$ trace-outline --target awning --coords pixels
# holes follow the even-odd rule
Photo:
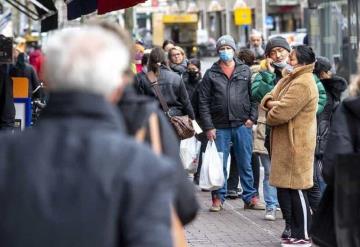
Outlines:
[[[140,3],[143,3],[147,0],[97,0],[98,2],[98,14],[105,14],[105,13],[121,9],[129,8],[134,6]]]
[[[68,20],[73,20],[78,18],[82,16],[82,15],[86,15],[91,13],[94,12],[97,8],[97,0],[69,0],[65,1],[67,4],[67,12]]]

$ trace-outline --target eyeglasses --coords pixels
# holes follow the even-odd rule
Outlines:
[[[181,56],[183,54],[179,53],[175,53],[171,54],[172,57]]]

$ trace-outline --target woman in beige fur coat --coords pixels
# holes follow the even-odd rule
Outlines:
[[[270,184],[277,187],[279,203],[284,215],[286,225],[286,229],[282,237],[283,246],[290,246],[304,244],[301,246],[312,246],[308,233],[311,217],[306,191],[313,186],[313,163],[316,140],[316,115],[318,100],[318,92],[315,81],[312,74],[314,67],[315,55],[311,48],[307,46],[302,45],[294,48],[289,57],[289,63],[293,69],[285,69],[283,78],[270,93],[265,96],[261,103],[262,107],[268,111],[267,118],[267,124],[272,126],[271,139],[271,161]]]

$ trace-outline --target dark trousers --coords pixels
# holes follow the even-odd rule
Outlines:
[[[259,195],[259,191],[260,173],[260,158],[257,158],[257,156],[254,152],[252,155],[252,168],[254,180],[254,188],[256,189],[257,193],[258,197]]]
[[[313,185],[314,183],[313,187],[308,190],[307,191],[308,198],[310,207],[314,213],[316,211],[319,205],[321,199],[322,193],[320,187],[320,182],[318,177],[319,175],[319,170],[316,163],[316,158],[315,161],[314,166]]]
[[[306,190],[295,190],[291,189],[277,188],[277,192],[279,204],[282,211],[285,222],[287,226],[290,226],[291,232],[291,238],[302,239],[309,239],[308,231],[310,227],[311,223],[311,216],[309,203]]]
[[[230,151],[231,158],[230,165],[230,170],[229,177],[227,181],[227,183],[228,191],[232,190],[233,191],[237,191],[239,183],[239,175],[238,168],[236,163],[234,151],[233,146],[231,146]]]

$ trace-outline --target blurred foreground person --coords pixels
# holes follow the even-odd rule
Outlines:
[[[18,247],[23,246],[63,246],[109,247],[114,246],[172,246],[172,240],[170,230],[170,205],[173,200],[172,192],[173,164],[157,158],[151,150],[129,139],[123,132],[120,117],[114,106],[121,96],[123,89],[123,77],[130,55],[124,44],[113,34],[98,27],[66,28],[52,36],[47,45],[47,57],[44,69],[44,74],[50,93],[49,103],[36,127],[20,134],[20,136],[2,136],[0,146],[1,159],[0,168],[0,246]],[[118,60],[119,56],[125,59]]]
[[[311,231],[313,242],[320,246],[332,247],[343,246],[359,246],[360,240],[360,230],[358,218],[354,212],[359,209],[359,182],[358,178],[359,170],[360,136],[360,77],[350,85],[350,93],[351,97],[346,98],[337,108],[332,119],[331,125],[323,157],[323,176],[327,185],[326,187],[318,209],[314,216],[314,222]],[[344,174],[347,179],[340,179],[344,177]]]

